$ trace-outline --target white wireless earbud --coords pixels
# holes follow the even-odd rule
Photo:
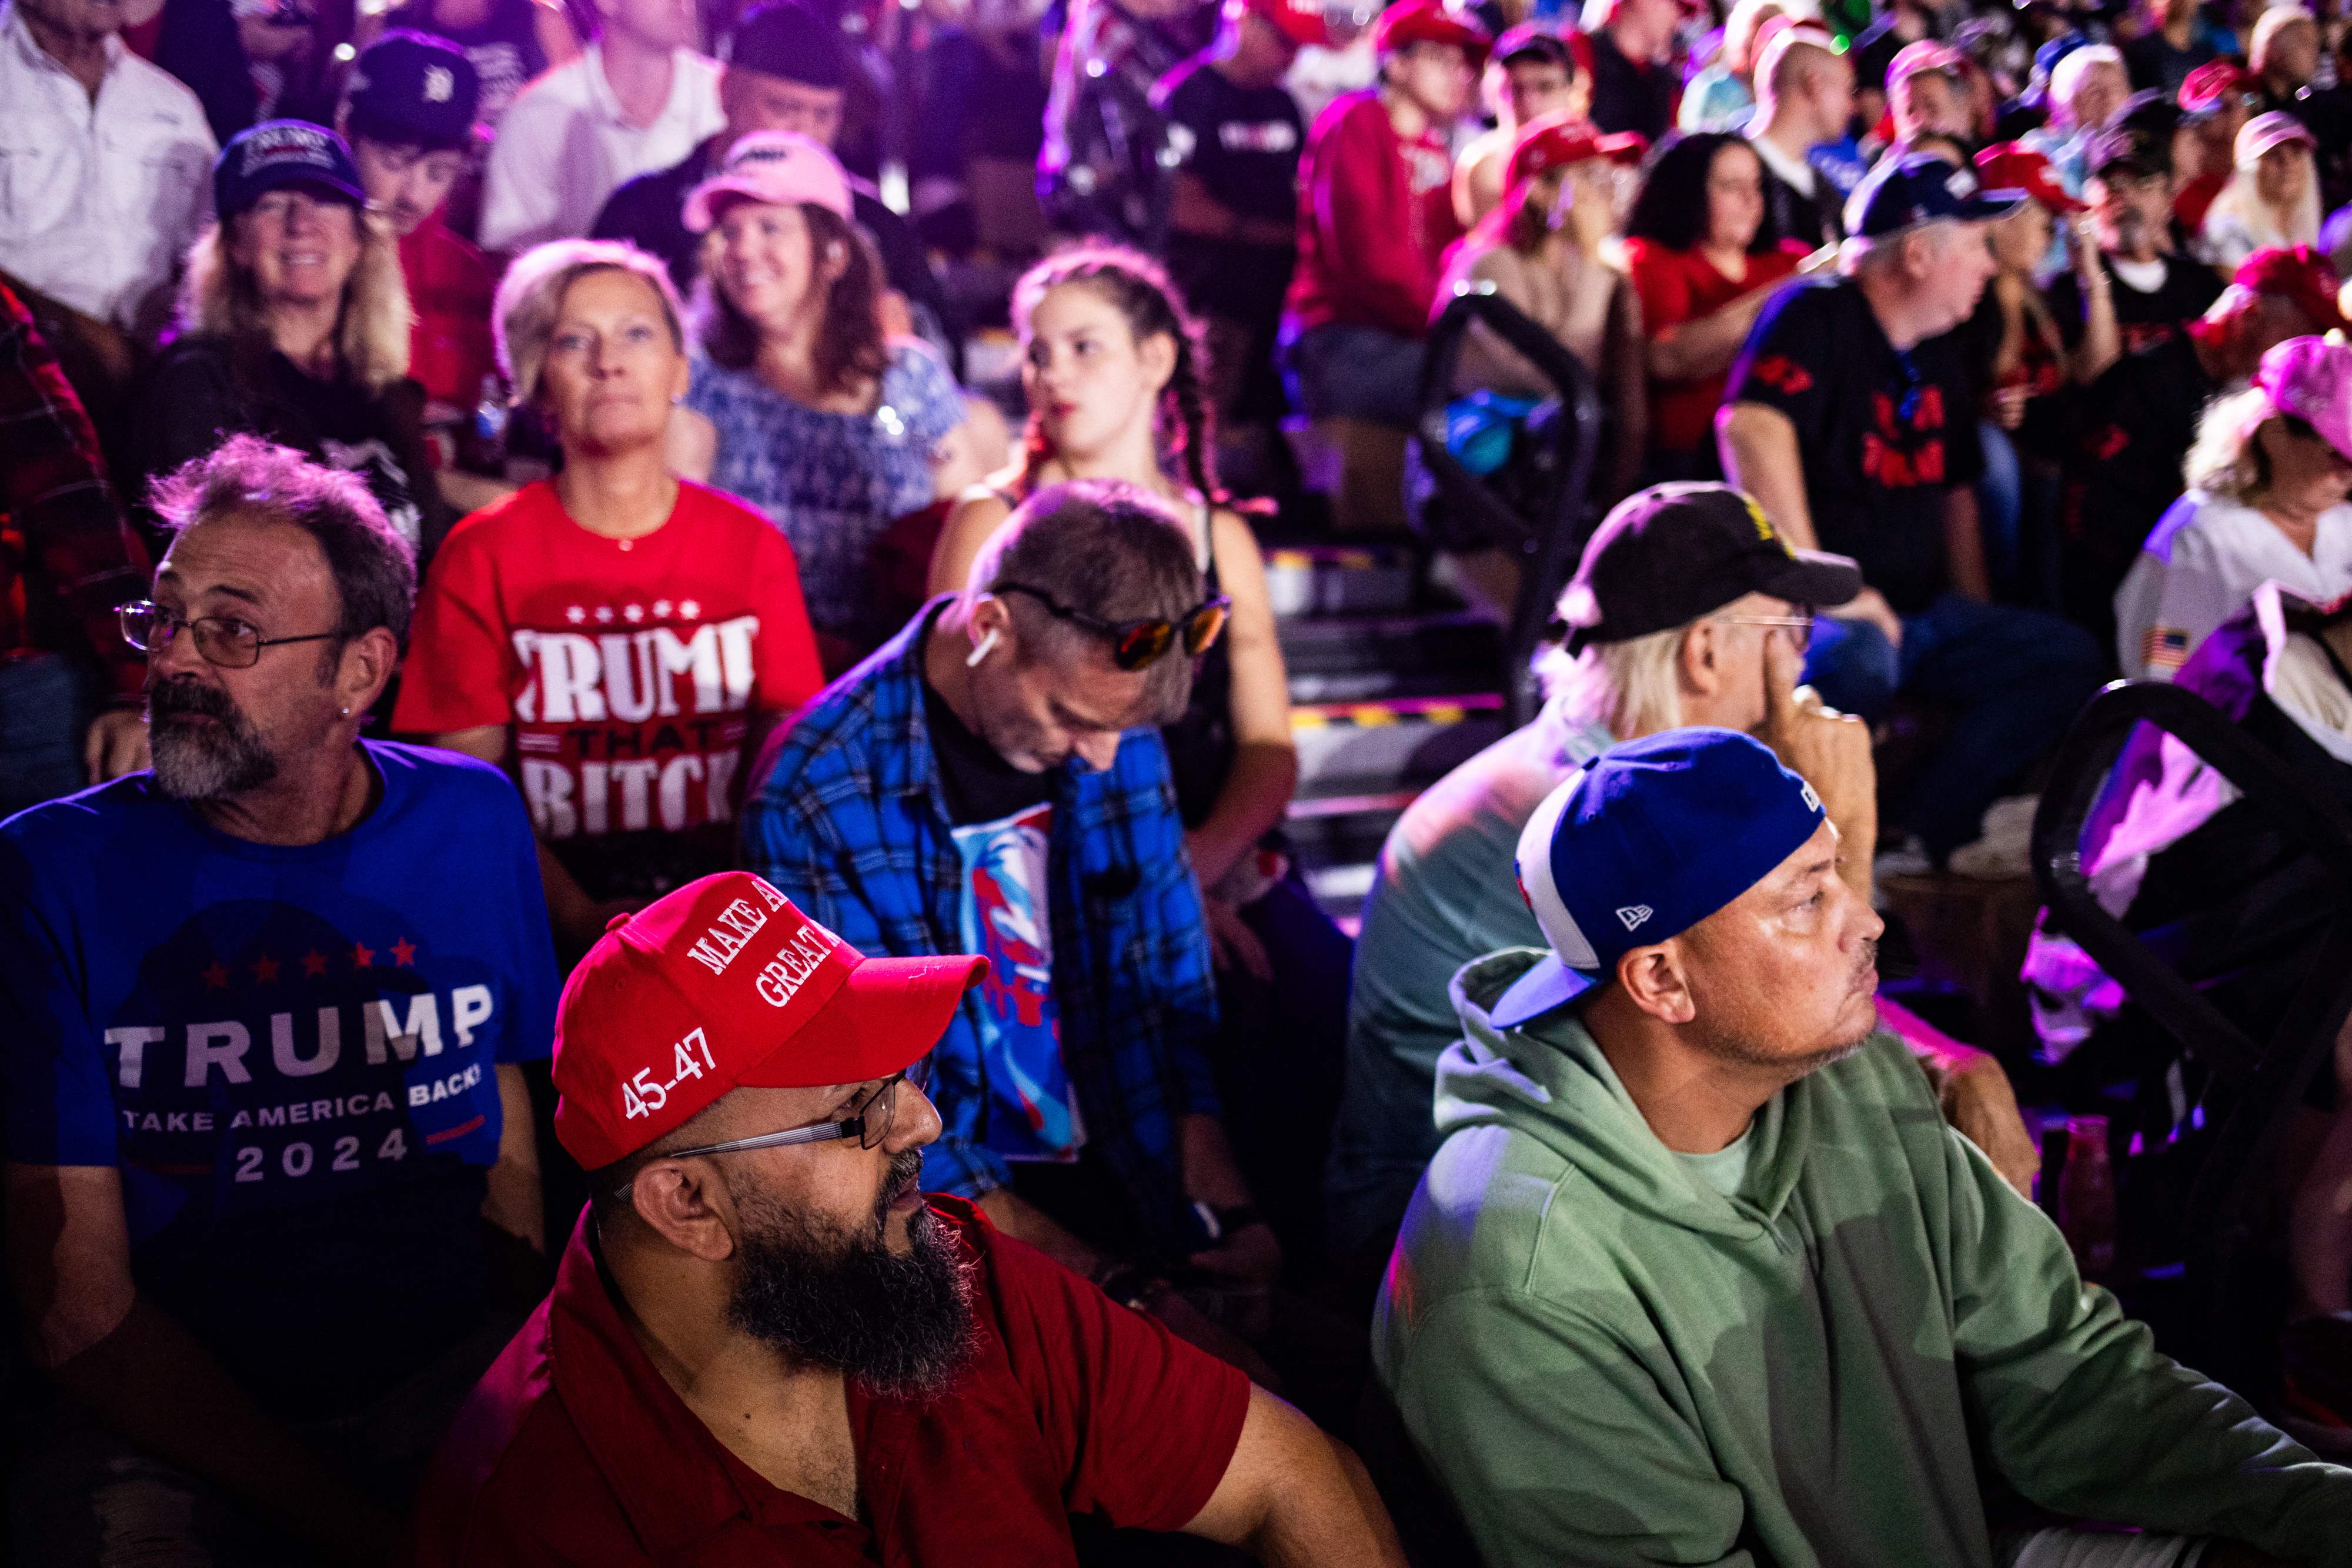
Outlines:
[[[982,662],[997,644],[1001,634],[1000,630],[992,628],[987,632],[980,643],[975,645],[966,661],[967,668],[975,668]]]

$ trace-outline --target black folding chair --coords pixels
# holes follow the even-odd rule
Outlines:
[[[1532,720],[1541,703],[1529,662],[1549,629],[1556,599],[1570,579],[1597,518],[1590,517],[1589,494],[1603,429],[1598,389],[1581,362],[1545,329],[1502,298],[1490,282],[1460,284],[1426,339],[1414,445],[1433,488],[1433,501],[1457,514],[1472,529],[1518,559],[1522,570],[1518,600],[1503,640],[1501,682],[1507,724],[1514,729]],[[1555,443],[1536,455],[1545,481],[1534,516],[1522,516],[1452,455],[1446,444],[1446,409],[1453,400],[1456,362],[1472,323],[1482,322],[1538,367],[1553,387],[1561,406]]]
[[[2049,930],[2071,937],[2210,1077],[2201,1155],[2178,1227],[2185,1295],[2179,1357],[2260,1402],[2266,1402],[2276,1371],[2262,1353],[2272,1338],[2263,1328],[2262,1270],[2246,1267],[2273,1186],[2273,1164],[2291,1118],[2352,1009],[2352,818],[2324,790],[2193,693],[2154,682],[2118,682],[2093,699],[2060,747],[2032,828],[2032,862]],[[2317,861],[2336,898],[2310,964],[2269,1040],[2256,1043],[2147,943],[2097,904],[2082,866],[2081,831],[2124,744],[2145,723],[2185,745]]]

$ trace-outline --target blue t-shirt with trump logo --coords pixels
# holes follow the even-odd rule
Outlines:
[[[138,1288],[190,1329],[268,1406],[295,1418],[354,1409],[480,1324],[491,1284],[479,1211],[503,1130],[496,1066],[549,1053],[557,977],[531,829],[513,786],[493,768],[431,748],[362,742],[383,789],[369,815],[344,833],[308,847],[257,844],[216,832],[140,772],[0,823],[0,1076],[9,1160],[120,1169]]]

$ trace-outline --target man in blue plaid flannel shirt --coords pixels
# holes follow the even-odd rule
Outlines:
[[[1190,695],[1192,658],[1222,626],[1223,601],[1206,598],[1189,528],[1153,498],[1129,486],[1087,481],[1039,490],[984,547],[966,591],[932,601],[891,641],[817,698],[772,744],[746,799],[744,861],[813,917],[869,954],[985,953],[992,966],[935,1050],[930,1087],[944,1129],[927,1153],[926,1186],[974,1198],[999,1226],[1085,1270],[1137,1249],[1258,1282],[1278,1271],[1280,1247],[1257,1216],[1220,1122],[1206,1051],[1217,1017],[1208,940],[1158,725],[1181,714]]]

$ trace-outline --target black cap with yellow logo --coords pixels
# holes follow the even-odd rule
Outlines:
[[[1860,570],[1850,557],[1790,549],[1758,505],[1742,492],[1724,484],[1683,482],[1654,486],[1631,496],[1613,508],[1590,540],[1559,606],[1571,653],[1591,643],[1617,643],[1683,626],[1751,593],[1764,593],[1806,608],[1845,604],[1864,587]]]

